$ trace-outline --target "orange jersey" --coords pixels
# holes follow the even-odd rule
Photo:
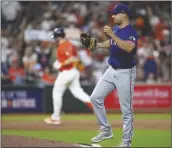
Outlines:
[[[68,59],[69,58],[73,56],[75,57],[77,56],[77,52],[75,46],[71,43],[68,41],[63,42],[65,43],[59,44],[59,47],[57,49],[57,58],[60,63],[62,63]],[[71,63],[71,64],[64,66],[59,69],[60,71],[67,70],[68,70],[74,67],[74,63]]]
[[[42,79],[43,81],[48,83],[53,84],[55,80],[55,77],[52,75],[44,73],[42,77]]]
[[[26,76],[25,75],[24,69],[19,67],[20,68],[15,68],[11,67],[9,70],[9,73],[8,73],[11,81],[15,81],[17,75],[21,76],[22,77]]]

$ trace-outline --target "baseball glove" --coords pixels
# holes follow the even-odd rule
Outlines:
[[[92,52],[96,49],[97,41],[96,39],[85,33],[82,33],[80,36],[81,43]]]

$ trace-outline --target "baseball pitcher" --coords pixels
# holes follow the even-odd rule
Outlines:
[[[55,61],[55,62],[53,66],[57,69],[58,69],[59,73],[54,85],[52,94],[53,98],[53,107],[54,111],[51,117],[49,118],[44,119],[45,123],[50,124],[55,124],[57,125],[61,123],[60,118],[60,113],[62,105],[62,97],[66,89],[69,88],[69,89],[74,96],[83,102],[87,104],[90,108],[92,107],[91,103],[90,98],[83,90],[81,87],[79,79],[80,78],[80,74],[76,67],[74,66],[76,65],[75,62],[78,61],[76,48],[75,47],[72,43],[65,39],[65,33],[63,28],[55,28],[54,31],[52,38],[54,38],[58,44],[57,53],[57,59],[59,60]]]
[[[132,104],[133,94],[136,76],[136,62],[135,58],[137,46],[137,34],[135,29],[130,25],[129,20],[130,12],[128,6],[123,4],[119,4],[114,7],[114,9],[108,12],[112,12],[112,18],[115,25],[113,29],[106,25],[104,29],[105,34],[109,36],[109,40],[102,43],[97,43],[96,39],[91,37],[91,36],[84,33],[81,34],[81,41],[83,45],[88,48],[93,52],[97,47],[105,48],[109,48],[110,56],[108,62],[110,66],[106,71],[102,77],[97,84],[91,96],[91,100],[96,117],[98,122],[100,126],[100,133],[90,140],[93,142],[99,142],[105,139],[112,138],[113,136],[111,126],[108,121],[106,115],[104,104],[104,99],[109,93],[115,89],[117,89],[119,96],[119,101],[122,114],[123,122],[123,136],[122,141],[119,147],[130,147],[133,133],[133,117]]]

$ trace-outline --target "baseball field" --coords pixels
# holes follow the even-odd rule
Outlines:
[[[81,143],[84,144],[91,144],[90,139],[98,133],[99,128],[97,124],[95,116],[92,114],[62,114],[62,124],[57,126],[58,125],[48,125],[43,122],[43,119],[49,116],[44,114],[2,114],[2,147],[8,146],[17,147],[57,147],[65,147],[70,146],[68,147],[76,146],[75,144]],[[134,136],[132,144],[133,147],[171,147],[171,118],[170,114],[156,114],[135,114],[135,121],[134,125],[135,129]],[[112,125],[114,137],[113,139],[106,140],[99,143],[102,147],[111,147],[117,146],[120,142],[122,134],[122,125],[121,114],[117,114],[108,114],[108,119]]]

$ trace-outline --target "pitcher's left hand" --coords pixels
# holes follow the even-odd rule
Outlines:
[[[114,33],[113,32],[110,26],[106,25],[105,27],[104,25],[104,31],[107,35],[112,36],[113,36]]]

